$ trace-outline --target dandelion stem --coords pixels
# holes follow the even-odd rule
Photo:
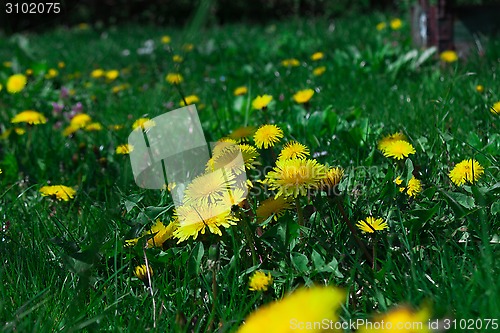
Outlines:
[[[350,221],[342,205],[339,201],[340,200],[335,200],[338,208],[342,215],[343,219],[350,230],[357,244],[362,251],[369,263],[373,266],[374,264],[374,259],[358,236],[355,228],[351,222]]]
[[[211,317],[210,321],[207,326],[207,331],[212,331],[215,315],[217,303],[217,297],[218,293],[217,284],[217,278],[216,280],[220,256],[220,243],[215,243],[210,247],[209,254],[209,259],[213,262],[212,271],[212,306]]]
[[[146,267],[146,272],[148,280],[148,289],[152,298],[153,312],[153,327],[156,328],[156,305],[153,291],[152,286],[151,278],[150,269],[146,253],[145,247],[143,247],[143,251]]]
[[[250,249],[252,258],[252,262],[253,266],[256,266],[258,261],[257,260],[257,255],[255,251],[255,243],[254,238],[249,226],[248,221],[246,217],[242,218],[243,231],[245,235],[247,245]]]
[[[296,199],[295,197],[295,202],[297,213],[298,218],[298,222],[299,226],[303,226],[304,225],[304,221],[303,210],[300,204],[300,201],[298,196]]]

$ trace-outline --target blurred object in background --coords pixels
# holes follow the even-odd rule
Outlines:
[[[480,54],[484,53],[482,47],[481,38],[485,36],[498,35],[500,32],[500,0],[481,1],[435,0],[416,0],[411,9],[412,36],[414,42],[417,47],[427,47],[436,46],[439,52],[450,50],[457,50],[458,53],[465,56],[474,50]]]

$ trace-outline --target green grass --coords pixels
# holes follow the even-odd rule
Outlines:
[[[498,160],[500,153],[499,118],[488,110],[500,97],[500,83],[498,78],[499,40],[486,41],[486,53],[450,64],[441,63],[435,54],[416,66],[423,51],[412,49],[407,21],[401,31],[376,31],[375,24],[389,18],[376,14],[332,21],[299,19],[262,26],[231,25],[188,34],[176,29],[130,26],[105,29],[60,29],[49,33],[0,37],[0,62],[12,61],[12,67],[0,66],[0,119],[2,132],[13,127],[9,120],[21,110],[34,109],[48,116],[47,124],[29,127],[24,135],[12,134],[0,142],[0,222],[11,226],[0,234],[0,326],[4,332],[87,331],[232,332],[252,310],[303,285],[328,284],[340,286],[350,294],[341,311],[342,319],[365,318],[403,303],[418,307],[427,302],[432,304],[432,318],[499,318],[499,179]],[[296,210],[291,210],[257,234],[257,225],[247,216],[248,231],[243,223],[224,230],[222,236],[208,235],[178,244],[171,238],[159,249],[124,248],[124,241],[137,236],[158,217],[167,223],[173,214],[172,201],[168,192],[141,189],[134,183],[129,157],[115,154],[115,147],[126,142],[134,120],[145,115],[152,118],[179,107],[180,91],[165,81],[165,74],[178,71],[185,77],[179,89],[185,95],[195,94],[200,97],[199,114],[207,141],[216,141],[240,126],[260,126],[269,120],[284,129],[285,141],[294,139],[308,146],[320,162],[345,168],[339,197],[316,196],[299,198],[299,209],[304,211],[304,224],[299,226]],[[61,135],[69,120],[52,112],[52,101],[65,103],[67,113],[79,101],[84,111],[105,128],[98,132],[79,131],[71,138]],[[345,220],[353,224],[369,215],[384,217],[390,227],[375,238],[358,234],[370,254],[376,246],[375,269],[363,254]],[[376,148],[382,136],[403,130],[417,151],[402,163],[386,158]],[[486,170],[477,184],[456,187],[447,174],[459,161],[475,157]],[[41,196],[38,190],[48,182],[76,187],[78,192],[74,200],[58,202]],[[248,277],[258,268],[273,273],[274,287],[262,294],[248,291]],[[412,173],[423,182],[423,192],[414,199],[399,192],[393,181],[397,174],[408,180]],[[4,86],[8,76],[30,68],[36,71],[20,94],[8,94]],[[134,277],[134,267],[144,262],[144,252],[153,268],[152,295],[143,282]],[[89,77],[95,68],[120,69],[120,76],[112,83]],[[275,97],[267,112],[250,109],[253,97],[266,93]],[[290,96],[304,88],[317,89],[308,107],[295,104]],[[250,256],[249,233],[253,235],[257,254],[264,261],[256,268]],[[248,199],[251,212],[271,193],[251,194]],[[47,79],[43,75],[62,61],[66,64],[55,78]],[[141,55],[136,52],[149,39],[156,45],[152,53]],[[287,69],[279,64],[285,58],[298,58],[302,65]],[[246,84],[250,93],[241,97],[232,96],[235,87]],[[262,167],[275,165],[270,154],[261,151]],[[172,36],[172,52],[159,42],[164,34]],[[316,51],[324,52],[326,58],[315,63],[308,58]],[[326,73],[313,77],[312,68],[326,65]],[[75,90],[70,97],[60,98],[61,87]],[[110,90],[121,83],[130,86],[117,94]],[[184,56],[182,64],[172,63],[172,53]],[[193,52],[182,52],[183,43],[194,43]],[[107,130],[111,124],[125,125],[120,131]],[[485,87],[483,94],[476,91],[478,83]],[[254,171],[248,174],[254,180],[260,175]]]

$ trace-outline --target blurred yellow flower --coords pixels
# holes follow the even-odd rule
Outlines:
[[[47,74],[44,75],[46,76],[44,76],[46,79],[50,79],[58,76],[59,73],[56,69],[52,68],[48,70]]]
[[[101,124],[97,122],[95,122],[87,124],[84,128],[85,131],[100,131],[102,130],[102,126]]]
[[[21,74],[14,74],[8,78],[6,85],[7,92],[11,94],[18,93],[22,91],[25,87],[27,82],[27,79],[25,75]]]
[[[321,66],[319,67],[318,67],[314,69],[313,70],[313,75],[315,76],[319,76],[323,74],[326,70],[326,67],[325,66]]]
[[[280,141],[280,138],[283,138],[283,132],[278,126],[271,124],[266,124],[268,125],[263,125],[256,131],[254,135],[254,139],[255,145],[259,148],[263,148],[267,149],[268,147],[272,147],[276,143]]]
[[[387,25],[385,22],[381,22],[377,24],[376,27],[377,30],[380,31],[385,29]]]
[[[182,46],[182,50],[185,52],[190,52],[194,49],[194,45],[190,43],[187,43]]]
[[[267,291],[270,285],[272,285],[273,281],[272,277],[270,273],[267,274],[262,271],[259,270],[254,272],[254,274],[250,277],[249,284],[249,290],[252,291]]]
[[[324,53],[322,52],[315,52],[315,53],[311,55],[311,60],[316,61],[320,60],[324,58]]]
[[[237,87],[234,91],[234,95],[237,96],[243,95],[247,93],[248,91],[247,87],[245,86],[239,86],[241,87]]]
[[[402,23],[401,19],[397,18],[390,20],[390,26],[392,30],[398,30],[402,27]]]
[[[484,92],[484,86],[482,85],[478,85],[476,86],[476,90],[479,94],[480,93]]]
[[[296,103],[303,104],[309,102],[309,101],[312,97],[314,94],[314,90],[310,89],[304,89],[306,90],[301,90],[294,94],[293,97],[293,98]]]
[[[452,50],[448,50],[443,52],[440,54],[440,59],[444,62],[450,63],[454,62],[458,60],[458,56],[456,52]]]
[[[363,220],[358,221],[356,225],[361,231],[369,233],[373,233],[376,231],[381,231],[387,229],[388,229],[388,224],[381,218],[375,218],[370,216]]]
[[[2,91],[3,87],[3,86],[0,82],[0,91]]]
[[[92,78],[98,78],[103,77],[105,73],[104,70],[100,69],[96,69],[92,71],[90,75],[91,75]]]
[[[266,95],[260,95],[255,98],[252,102],[252,105],[253,109],[262,109],[267,107],[269,103],[273,100],[273,97],[270,95],[264,94]]]
[[[119,71],[117,70],[110,70],[105,73],[105,75],[107,80],[112,81],[116,79],[119,75]]]
[[[45,124],[47,121],[46,117],[42,114],[36,111],[30,110],[26,110],[19,113],[11,119],[11,123],[27,123],[31,125]]]
[[[431,331],[429,327],[430,311],[426,306],[417,312],[405,306],[401,306],[396,308],[395,308],[384,314],[377,315],[358,329],[357,333],[379,333],[383,332],[392,333],[430,333]]]
[[[161,43],[166,44],[170,43],[171,41],[171,37],[167,35],[165,35],[161,37]]]
[[[179,55],[173,55],[172,60],[177,63],[181,63],[183,61],[183,57]]]
[[[72,126],[78,128],[83,128],[87,125],[92,122],[92,121],[91,117],[87,114],[83,113],[78,113],[80,114],[76,114],[70,121],[70,126]]]
[[[11,68],[12,66],[12,62],[10,61],[4,61],[3,64],[3,66],[7,68]]]
[[[39,190],[43,197],[44,196],[52,196],[59,200],[59,201],[63,200],[64,201],[69,201],[69,199],[73,199],[76,193],[76,192],[73,188],[63,185],[53,185],[51,186],[44,186]]]
[[[33,70],[32,69],[28,69],[25,71],[26,75],[31,76],[33,74]]]
[[[125,154],[129,154],[132,150],[133,152],[133,145],[127,144],[123,144],[118,146],[117,145],[116,151],[115,149],[116,154],[120,154],[124,155]]]
[[[181,83],[182,81],[183,83],[183,77],[181,74],[177,73],[168,73],[166,77],[165,76],[166,81],[172,84],[176,85]]]
[[[65,62],[60,61],[59,63],[58,61],[58,68],[62,69],[65,68],[66,65]]]
[[[249,126],[245,127],[240,127],[234,130],[228,135],[229,137],[237,142],[248,141],[248,138],[254,135],[256,131],[256,128],[252,126]]]
[[[200,100],[198,96],[196,95],[189,95],[185,97],[183,101],[182,99],[179,104],[181,105],[179,106],[184,106],[194,104],[199,102]]]
[[[143,128],[142,129],[144,130],[151,127],[155,126],[155,122],[154,121],[149,119],[150,118],[139,118],[133,123],[132,127],[134,130]]]
[[[291,59],[286,59],[281,62],[282,66],[287,67],[296,67],[300,65],[300,61],[294,58],[289,58]]]
[[[500,114],[500,101],[499,101],[495,103],[494,103],[492,107],[491,106],[490,111],[494,114],[498,114],[496,115]]]
[[[464,185],[466,182],[471,184],[477,181],[484,173],[484,169],[479,163],[479,162],[474,159],[466,159],[457,164],[449,173],[449,177],[455,185],[460,186]]]
[[[310,288],[302,288],[297,290],[280,300],[262,306],[252,313],[245,319],[244,324],[239,327],[237,333],[287,333],[306,330],[311,333],[318,333],[325,332],[323,326],[319,327],[316,323],[335,323],[340,319],[336,313],[345,301],[345,292],[336,287],[330,286],[315,286]]]
[[[416,178],[413,175],[412,177],[408,182],[407,186],[401,186],[403,181],[402,180],[400,176],[398,176],[393,182],[397,184],[396,185],[400,186],[399,189],[400,192],[406,192],[407,196],[413,197],[417,196],[422,190],[422,188],[421,181]]]

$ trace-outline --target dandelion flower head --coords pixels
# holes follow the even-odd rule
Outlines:
[[[267,124],[262,126],[256,131],[254,135],[254,139],[255,145],[259,148],[263,148],[267,149],[268,147],[272,147],[283,138],[283,131],[278,126],[271,124]]]
[[[363,220],[358,221],[356,225],[361,231],[369,233],[373,233],[376,231],[381,231],[387,229],[388,229],[388,224],[381,218],[375,218],[370,216]]]
[[[11,123],[27,123],[31,125],[45,124],[47,121],[46,117],[42,114],[36,111],[30,110],[26,110],[19,113],[11,119]]]
[[[457,164],[449,173],[449,176],[453,183],[458,186],[462,186],[466,183],[473,183],[477,181],[484,173],[484,169],[479,163],[479,162],[474,159],[466,159]]]
[[[254,272],[254,274],[250,277],[249,284],[249,290],[252,291],[267,291],[269,287],[272,283],[273,281],[272,277],[270,273],[267,274],[262,271],[259,270]]]

